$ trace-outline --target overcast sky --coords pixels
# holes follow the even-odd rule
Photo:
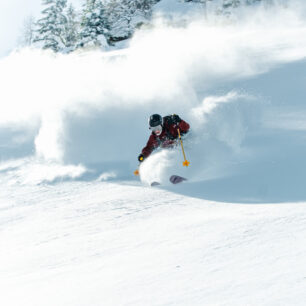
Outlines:
[[[42,8],[42,0],[0,0],[0,58],[6,55],[17,45],[18,39],[21,35],[23,27],[24,21],[27,17],[32,15],[36,20],[40,15]],[[73,3],[74,5],[79,6],[85,0],[74,0],[70,1],[68,0],[69,3]]]

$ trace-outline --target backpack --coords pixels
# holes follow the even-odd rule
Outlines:
[[[163,118],[163,123],[167,123],[169,125],[180,123],[179,122],[180,119],[178,115],[174,114],[171,115],[168,115],[164,117]]]
[[[168,115],[164,117],[163,118],[163,125],[165,125],[165,123],[166,123],[168,127],[174,124],[180,123],[178,122],[178,118],[179,118],[177,115],[173,114],[174,115]],[[168,129],[165,129],[167,137],[168,138],[171,140],[173,140],[177,138],[175,137],[170,133]]]

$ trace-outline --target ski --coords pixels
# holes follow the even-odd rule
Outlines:
[[[187,180],[186,178],[176,175],[172,175],[169,179],[172,184],[177,184]]]

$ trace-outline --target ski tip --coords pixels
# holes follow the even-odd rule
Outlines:
[[[186,178],[176,175],[172,175],[169,179],[172,184],[177,184],[187,180]]]
[[[149,185],[152,187],[160,185],[162,185],[158,182],[153,182]]]

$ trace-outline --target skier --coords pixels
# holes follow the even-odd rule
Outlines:
[[[139,162],[143,161],[151,154],[153,150],[157,149],[159,147],[165,148],[169,147],[173,147],[177,142],[175,141],[179,138],[178,128],[181,135],[187,134],[189,130],[190,125],[179,117],[179,116],[175,114],[166,116],[162,118],[159,114],[152,114],[149,119],[149,128],[152,132],[146,145],[142,150],[142,153],[138,157]]]

